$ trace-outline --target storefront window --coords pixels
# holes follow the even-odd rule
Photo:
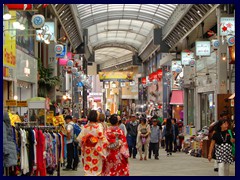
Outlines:
[[[215,106],[214,97],[214,93],[212,92],[208,93],[204,93],[200,94],[200,109],[201,115],[200,113],[201,119],[201,128],[205,126],[209,126],[212,122],[214,122],[215,117],[214,116]]]

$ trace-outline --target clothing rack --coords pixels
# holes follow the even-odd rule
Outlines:
[[[61,127],[59,126],[46,126],[38,125],[28,126],[30,125],[28,124],[32,124],[36,123],[34,124],[38,123],[36,121],[34,122],[16,122],[15,124],[17,125],[16,129],[20,129],[20,128],[24,129],[33,128],[42,129],[46,130],[44,129],[51,130],[60,130]],[[57,158],[58,165],[57,170],[57,176],[60,176],[60,168],[61,170],[60,166],[61,166],[60,162],[60,158],[58,157],[57,156],[58,160]],[[29,125],[27,126],[20,126],[23,125],[25,124]]]

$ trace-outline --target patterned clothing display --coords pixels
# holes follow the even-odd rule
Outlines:
[[[119,127],[115,126],[111,126],[107,129],[106,136],[107,134],[107,139],[109,142],[110,143],[108,147],[109,149],[109,153],[105,161],[104,160],[103,172],[103,176],[129,176],[129,167],[128,160],[129,154],[127,142],[126,137],[124,134],[124,133]]]
[[[58,159],[63,161],[64,157],[64,152],[62,153],[63,148],[64,144],[63,139],[64,139],[64,135],[60,133],[50,132],[44,132],[35,127],[35,129],[31,128],[24,129],[20,128],[18,131],[16,128],[13,128],[13,133],[16,146],[16,150],[18,158],[18,163],[16,166],[9,168],[9,174],[12,176],[34,176],[32,175],[39,176],[45,176],[48,174],[52,175],[57,169],[58,163]]]
[[[86,176],[101,176],[102,172],[103,160],[106,158],[107,154],[107,150],[108,142],[104,135],[103,134],[103,127],[101,124],[95,123],[87,123],[89,124],[85,125],[81,132],[77,138],[77,139],[80,143],[82,152],[82,160],[84,171]]]

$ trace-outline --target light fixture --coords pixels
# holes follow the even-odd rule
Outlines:
[[[179,108],[179,105],[177,105],[177,108]]]
[[[66,100],[67,98],[67,96],[65,95],[63,95],[63,99]]]
[[[11,18],[11,13],[10,15],[9,10],[7,6],[5,4],[4,6],[4,10],[3,19],[6,20],[10,20]]]
[[[227,59],[226,54],[227,53],[221,53],[222,60],[225,61]]]
[[[14,95],[13,99],[16,100],[18,99],[18,96],[16,95]]]

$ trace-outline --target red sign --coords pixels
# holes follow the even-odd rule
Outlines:
[[[8,5],[6,6],[10,9],[8,10],[31,10],[32,8],[32,4],[5,4],[3,5]]]

